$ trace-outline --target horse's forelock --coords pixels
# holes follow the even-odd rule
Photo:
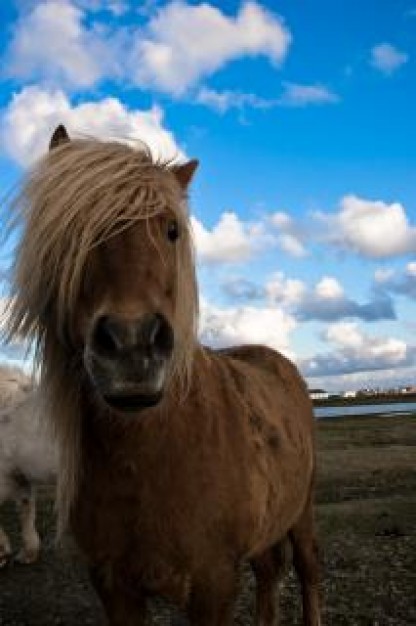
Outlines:
[[[167,209],[175,213],[183,228],[188,229],[183,193],[169,168],[170,164],[156,163],[148,150],[136,151],[126,145],[85,140],[67,142],[48,154],[28,178],[21,194],[24,234],[18,251],[16,267],[17,298],[23,287],[26,293],[25,298],[26,321],[33,316],[31,329],[39,327],[37,317],[51,301],[57,313],[56,321],[61,326],[66,317],[76,308],[81,281],[88,255],[94,247],[138,220],[151,218]],[[29,331],[27,322],[22,331]]]

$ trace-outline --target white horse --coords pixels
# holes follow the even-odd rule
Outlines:
[[[19,513],[22,538],[22,547],[16,558],[21,563],[32,563],[37,559],[40,547],[40,539],[35,526],[36,511],[34,486],[38,483],[45,483],[55,480],[57,462],[55,449],[41,422],[39,414],[36,388],[29,377],[20,370],[0,365],[0,504],[9,499],[14,499]],[[9,538],[0,525],[0,567],[5,565],[11,556],[12,550]]]

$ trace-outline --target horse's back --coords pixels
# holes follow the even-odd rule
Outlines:
[[[253,395],[257,392],[255,381],[264,379],[272,394],[276,396],[278,405],[289,403],[299,407],[306,420],[311,422],[312,414],[312,406],[306,385],[295,364],[279,352],[266,346],[260,345],[242,345],[221,349],[215,352],[228,363],[230,367],[241,371],[246,380],[245,393],[249,395],[251,386]],[[244,368],[238,367],[238,363],[244,364]]]
[[[252,344],[242,345],[224,348],[216,351],[219,354],[229,358],[240,360],[246,362],[255,367],[268,371],[273,374],[278,374],[283,380],[292,381],[296,379],[300,386],[305,386],[302,378],[293,362],[277,351],[264,345]]]

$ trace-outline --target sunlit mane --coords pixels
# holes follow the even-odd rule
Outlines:
[[[72,317],[76,310],[88,255],[99,244],[125,229],[138,220],[148,219],[166,210],[171,211],[182,227],[177,247],[175,330],[179,337],[172,360],[172,376],[177,388],[183,391],[189,383],[196,334],[197,300],[192,249],[185,195],[173,173],[174,165],[155,161],[146,147],[138,151],[121,143],[90,140],[74,140],[58,147],[41,160],[24,182],[20,193],[13,203],[16,227],[24,227],[16,255],[12,301],[9,320],[9,336],[24,335],[36,345],[37,361],[41,366],[41,379],[46,412],[57,436],[60,452],[60,478],[58,488],[58,504],[61,526],[65,525],[76,489],[78,460],[80,449],[80,425],[78,399],[83,377],[76,354],[72,355],[67,336]]]

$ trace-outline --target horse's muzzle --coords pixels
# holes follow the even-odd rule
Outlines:
[[[174,340],[173,330],[165,318],[158,314],[149,314],[133,320],[107,315],[98,317],[94,323],[85,348],[85,365],[91,380],[96,390],[108,406],[119,411],[133,412],[156,405],[162,399],[165,386],[169,362],[173,350]]]

